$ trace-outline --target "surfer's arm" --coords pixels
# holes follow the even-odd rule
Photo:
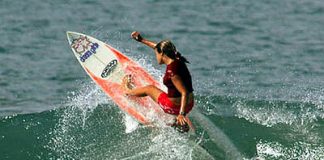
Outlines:
[[[153,49],[155,48],[156,44],[155,42],[148,40],[142,37],[139,32],[135,31],[131,33],[132,38],[133,38],[137,41],[142,43],[148,46]]]
[[[153,49],[155,49],[156,43],[143,38],[141,42],[146,45]]]
[[[177,89],[181,94],[181,102],[180,109],[180,114],[178,115],[177,120],[180,125],[184,125],[186,121],[185,120],[185,116],[181,114],[181,113],[185,113],[185,111],[188,101],[188,92],[181,79],[180,76],[176,75],[174,75],[171,79],[173,83]]]

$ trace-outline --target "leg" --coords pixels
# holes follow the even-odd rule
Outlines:
[[[149,96],[156,102],[158,101],[158,97],[163,91],[156,87],[157,86],[150,85],[143,87],[134,88],[134,87],[131,83],[131,75],[126,75],[123,79],[122,85],[123,85],[126,91],[126,94],[129,95],[140,97]]]
[[[129,90],[127,94],[134,96],[140,97],[149,96],[156,102],[158,101],[158,97],[163,91],[158,88],[157,87],[152,85],[148,85],[148,86],[136,88]]]

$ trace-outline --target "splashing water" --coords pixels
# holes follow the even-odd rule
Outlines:
[[[75,158],[78,152],[84,147],[80,142],[82,138],[82,132],[87,129],[87,119],[91,117],[94,111],[98,105],[105,103],[112,103],[107,98],[101,91],[94,83],[87,84],[83,82],[78,93],[72,92],[65,104],[62,112],[58,112],[60,117],[61,117],[53,132],[51,133],[53,136],[47,147],[57,153],[58,157],[63,159],[70,158]]]
[[[126,127],[125,128],[125,133],[130,133],[134,131],[138,128],[139,124],[136,120],[127,114],[124,114],[124,123]]]
[[[188,136],[184,136],[173,129],[162,124],[158,126],[165,126],[158,129],[142,126],[130,116],[121,112],[115,104],[93,83],[85,83],[81,85],[80,89],[77,93],[72,92],[65,103],[63,108],[58,111],[59,121],[54,129],[51,133],[52,137],[46,147],[53,151],[55,157],[59,159],[144,159],[148,157],[153,157],[153,159],[198,159],[202,157],[210,157],[207,159],[213,159],[210,155],[195,142],[195,140],[190,140]],[[161,73],[156,70],[150,68],[153,66],[148,66],[148,70],[152,71],[156,75]],[[142,63],[145,65],[145,61],[139,61]]]
[[[297,142],[292,144],[292,146],[288,147],[285,146],[277,142],[264,142],[260,141],[257,145],[257,155],[266,159],[274,159],[272,158],[279,159],[296,159],[300,160],[311,159],[317,160],[315,159],[323,159],[324,157],[324,147],[318,146],[319,145],[310,144],[303,142]]]

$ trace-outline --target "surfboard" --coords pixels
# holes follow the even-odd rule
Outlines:
[[[120,109],[142,124],[147,125],[156,125],[162,121],[166,124],[174,123],[175,116],[164,113],[160,106],[149,97],[144,97],[138,98],[124,95],[123,86],[121,86],[123,77],[127,75],[132,75],[133,83],[136,87],[140,87],[148,85],[154,85],[161,88],[160,83],[153,78],[146,70],[134,61],[111,46],[93,37],[80,33],[68,31],[67,34],[68,41],[74,54],[78,61],[86,72],[91,78],[117,105]],[[191,122],[190,123],[191,129],[193,129]]]
[[[139,87],[151,84],[162,88],[159,82],[154,79],[146,70],[134,61],[111,46],[90,36],[80,33],[68,31],[67,34],[68,41],[75,56],[85,71],[98,86],[105,92],[107,96],[111,98],[121,110],[132,117],[140,123],[144,125],[148,125],[157,127],[161,127],[161,125],[167,126],[167,124],[173,123],[175,116],[164,113],[158,104],[148,97],[143,97],[139,98],[126,96],[123,91],[123,87],[121,85],[123,77],[130,74],[132,75],[135,87]],[[193,151],[191,156],[195,158],[210,159],[214,159],[207,151],[194,141],[189,141],[189,145],[193,146]],[[194,134],[195,130],[191,122],[188,117],[186,117],[190,127],[190,132]]]

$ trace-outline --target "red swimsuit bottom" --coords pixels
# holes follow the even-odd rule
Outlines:
[[[181,106],[179,105],[172,104],[174,103],[169,99],[167,94],[163,92],[159,95],[158,99],[158,103],[161,107],[165,113],[176,115],[178,115],[180,111]],[[185,108],[185,113],[187,113],[188,114],[192,109],[194,105],[194,100],[191,100],[187,105]]]

